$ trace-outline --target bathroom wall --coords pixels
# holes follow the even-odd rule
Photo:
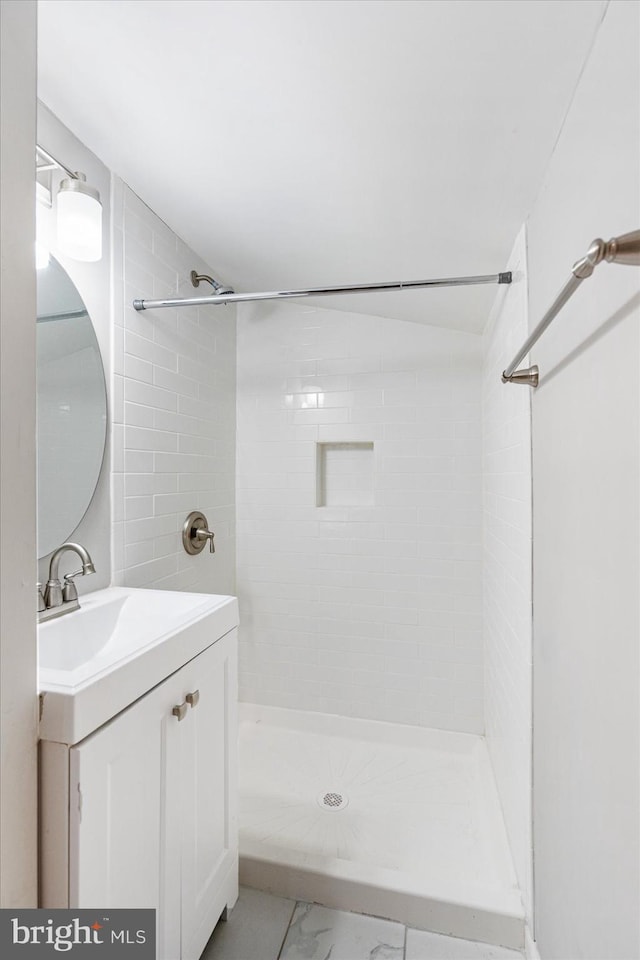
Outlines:
[[[483,732],[481,593],[481,337],[440,328],[290,304],[260,304],[238,308],[238,590],[242,614],[240,644],[242,700],[260,703],[474,732]]]
[[[191,269],[211,275],[212,271],[115,175],[113,179],[113,289],[114,293],[112,479],[113,521],[113,582],[120,585],[234,594],[235,590],[235,308],[167,309],[137,313],[131,305],[134,298],[207,295],[209,284],[194,290],[189,278]],[[195,508],[205,513],[215,537],[216,552],[190,556],[184,551],[180,533],[187,514]]]
[[[603,263],[576,293],[531,354],[542,370],[540,386],[533,395],[534,561],[534,813],[537,938],[542,958],[628,958],[640,956],[638,905],[640,901],[639,788],[640,732],[639,688],[639,443],[640,269]],[[530,325],[537,323],[594,237],[608,237],[640,227],[640,124],[639,5],[615,0],[609,6],[564,125],[539,196],[528,223]]]
[[[112,174],[42,103],[38,105],[38,141],[71,169],[81,169],[100,190],[103,207],[103,258],[97,263],[81,263],[61,255],[56,246],[54,211],[39,207],[39,227],[42,238],[73,280],[89,311],[102,353],[109,397],[109,443],[95,496],[73,536],[90,549],[98,574],[77,581],[80,593],[114,584],[225,593],[235,592],[235,308],[137,313],[131,305],[134,297],[207,295],[208,284],[195,290],[188,279],[191,268],[210,275],[212,271],[116,176]],[[216,536],[216,553],[190,557],[183,550],[179,532],[187,513],[194,508],[204,511]],[[62,559],[61,572],[78,565],[72,554]],[[40,560],[39,579],[46,579],[49,557]],[[54,174],[54,190],[61,176]]]
[[[0,7],[0,238],[1,267],[0,300],[0,381],[2,389],[0,408],[0,564],[2,575],[2,600],[0,604],[0,705],[0,908],[33,907],[37,904],[37,655],[34,596],[36,535],[35,512],[35,327],[36,293],[34,263],[35,207],[33,178],[36,120],[36,0],[3,0]]]
[[[87,308],[97,337],[105,373],[107,393],[110,398],[111,315],[110,202],[110,173],[103,163],[60,122],[45,105],[39,102],[37,118],[38,143],[71,169],[84,172],[89,182],[99,190],[103,209],[103,256],[99,262],[81,262],[62,255],[57,246],[55,226],[55,207],[47,208],[38,202],[37,208],[39,241],[45,245],[71,278]],[[75,529],[66,531],[66,539],[74,539],[85,545],[90,552],[96,568],[96,574],[76,581],[79,594],[109,586],[111,576],[110,535],[111,508],[109,500],[110,476],[109,452],[107,443],[107,450],[93,498],[83,518]],[[70,552],[61,559],[60,573],[69,572],[78,568],[78,557]],[[39,560],[38,577],[41,582],[46,582],[49,563],[49,555]],[[64,174],[55,170],[52,180],[53,195]]]
[[[532,923],[533,894],[532,863],[532,594],[531,405],[530,388],[501,384],[501,374],[528,335],[526,240],[524,227],[519,233],[506,268],[513,273],[513,284],[500,288],[484,336],[482,419],[483,425],[484,587],[484,667],[486,736],[518,879],[530,927]]]

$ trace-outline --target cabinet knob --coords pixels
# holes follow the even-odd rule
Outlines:
[[[192,708],[196,707],[199,701],[200,697],[199,690],[195,690],[195,691],[186,695],[186,701]]]
[[[173,716],[177,717],[178,721],[182,721],[185,717],[187,712],[188,707],[186,701],[181,704],[177,705],[173,707],[172,714]]]

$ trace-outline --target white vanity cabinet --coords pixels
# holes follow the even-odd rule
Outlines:
[[[52,742],[41,742],[41,772],[42,906],[103,907],[155,907],[158,912],[158,960],[198,960],[219,917],[237,898],[238,869],[236,764],[237,740],[237,632],[235,628],[78,744],[70,746]]]

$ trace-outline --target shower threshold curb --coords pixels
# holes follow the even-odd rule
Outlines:
[[[381,868],[368,868],[366,879],[361,869],[348,861],[318,857],[274,847],[267,851],[262,843],[241,840],[240,861],[240,884],[277,895],[315,902],[327,907],[375,916],[400,922],[414,928],[520,950],[524,949],[524,914],[519,894],[513,890],[513,903],[499,908],[476,902],[487,898],[477,897],[471,889],[468,903],[421,889],[419,880],[407,874]]]

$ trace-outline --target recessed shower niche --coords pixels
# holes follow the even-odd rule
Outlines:
[[[317,507],[328,506],[369,506],[374,504],[374,446],[373,442],[322,442],[316,444],[316,503]]]

